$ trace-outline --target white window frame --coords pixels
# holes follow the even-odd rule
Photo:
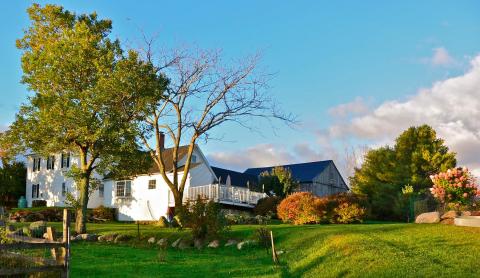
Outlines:
[[[131,187],[132,181],[130,180],[121,180],[115,182],[115,188],[116,198],[131,198]]]
[[[55,168],[55,157],[53,154],[52,156],[48,156],[47,158],[47,162],[45,163],[47,163],[46,168],[48,170],[54,170]]]
[[[41,197],[40,190],[40,184],[32,184],[32,191],[31,193],[32,199],[39,199]]]
[[[148,181],[148,188],[149,190],[153,190],[156,189],[156,179],[152,179]]]
[[[99,186],[98,191],[99,189],[99,198],[104,198],[104,185],[102,182]]]
[[[69,168],[70,166],[70,157],[71,157],[69,152],[65,153],[62,153],[61,156],[61,168]]]
[[[65,197],[67,192],[66,184],[67,183],[63,182],[62,183],[61,187],[62,185],[61,192],[62,190],[61,194],[62,192],[62,197]]]

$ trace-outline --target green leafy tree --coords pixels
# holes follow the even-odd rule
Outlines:
[[[5,205],[13,205],[20,197],[25,195],[26,175],[27,171],[23,162],[18,162],[16,161],[10,162],[2,158],[0,168],[0,204]]]
[[[133,111],[141,101],[150,101],[156,97],[162,97],[161,89],[166,82],[151,63],[144,62],[135,51],[124,52],[118,40],[110,40],[109,35],[112,28],[112,21],[99,19],[95,13],[78,15],[65,10],[61,6],[51,5],[42,6],[34,4],[27,10],[32,23],[21,39],[17,40],[17,47],[24,52],[21,59],[23,72],[22,82],[34,93],[26,104],[22,105],[8,133],[7,145],[16,152],[30,150],[41,155],[47,155],[64,151],[71,152],[79,157],[79,165],[72,167],[71,175],[74,179],[79,192],[76,225],[76,231],[80,233],[86,232],[86,212],[93,173],[103,173],[121,157],[126,156],[137,148],[132,126],[135,119]]]
[[[259,184],[261,185],[266,193],[270,195],[274,195],[283,198],[290,194],[297,188],[299,184],[292,176],[290,169],[279,166],[273,168],[270,172],[266,171],[260,174],[260,180]]]
[[[432,185],[428,176],[455,166],[456,162],[455,153],[449,152],[448,147],[444,145],[444,141],[436,136],[436,132],[429,125],[423,125],[418,127],[412,127],[403,132],[396,140],[393,148],[388,146],[370,150],[365,156],[364,163],[360,168],[356,168],[354,174],[350,179],[350,185],[355,193],[366,195],[371,209],[372,217],[380,219],[399,219],[405,217],[405,205],[402,201],[402,188],[407,184],[412,186],[413,192],[425,194]]]

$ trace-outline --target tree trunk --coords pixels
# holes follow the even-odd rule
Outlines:
[[[89,197],[88,195],[89,187],[90,176],[89,174],[85,174],[82,178],[80,182],[81,183],[79,188],[80,190],[79,204],[80,206],[76,211],[76,216],[75,231],[80,234],[82,233],[86,233],[87,210]]]
[[[182,211],[183,205],[183,192],[177,191],[178,192],[173,192],[175,203],[175,211],[174,209],[175,214],[177,214]]]

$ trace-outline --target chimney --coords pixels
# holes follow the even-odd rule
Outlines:
[[[165,138],[165,134],[163,132],[159,132],[159,145],[161,150],[164,150]]]

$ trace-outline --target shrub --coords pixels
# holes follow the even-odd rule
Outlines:
[[[362,222],[365,215],[365,209],[361,207],[357,204],[353,203],[344,202],[334,209],[334,213],[335,215],[333,219],[335,223],[345,224],[354,223],[360,223]]]
[[[228,228],[226,219],[224,215],[221,211],[220,205],[212,201],[209,201],[198,196],[195,201],[188,201],[180,213],[181,225],[184,227],[191,228],[191,232],[194,239],[211,239],[220,237]]]
[[[451,205],[458,208],[462,206],[468,206],[473,204],[475,196],[480,196],[480,191],[475,183],[475,180],[473,176],[467,168],[453,168],[446,171],[429,177],[433,181],[433,186],[430,190],[433,196],[446,206]]]
[[[354,194],[350,193],[341,193],[319,198],[314,196],[310,193],[304,192],[300,192],[291,195],[282,201],[278,207],[278,215],[283,221],[295,224],[328,223],[351,223],[360,222],[364,219],[366,212],[364,206],[365,200]]]
[[[254,209],[254,214],[259,215],[265,216],[270,214],[274,217],[277,217],[277,207],[280,203],[282,199],[280,197],[276,196],[272,196],[270,197],[266,197],[259,200]]]
[[[46,200],[33,200],[32,203],[32,207],[46,207],[47,205],[47,204]]]
[[[285,222],[290,222],[297,225],[300,224],[305,224],[318,223],[320,220],[320,215],[319,211],[316,206],[316,198],[311,193],[307,192],[299,192],[290,195],[286,198],[278,205],[277,210],[278,217]]]
[[[62,221],[63,217],[63,208],[53,207],[38,207],[34,208],[21,209],[13,210],[10,214],[10,220],[17,221],[28,221],[26,222],[42,221],[57,222]]]
[[[358,209],[357,213],[359,214],[357,218],[361,218],[363,220],[366,214],[366,209],[364,209],[366,201],[362,198],[355,194],[351,193],[340,193],[336,194],[318,198],[316,201],[316,206],[319,211],[321,223],[346,223],[338,220],[345,215],[340,216],[339,213],[340,211],[343,215],[348,212],[339,208],[343,206],[348,207],[355,204],[354,208]],[[354,221],[349,223],[356,222]]]
[[[8,244],[13,242],[13,240],[7,236],[8,234],[7,230],[3,227],[0,227],[0,244]]]
[[[259,244],[261,246],[265,248],[266,249],[270,248],[271,243],[270,230],[265,227],[260,227],[255,230],[255,239]]]
[[[109,208],[101,205],[92,210],[92,215],[91,213],[92,218],[96,219],[100,219],[110,221],[114,221],[115,219],[115,209],[113,208]]]

